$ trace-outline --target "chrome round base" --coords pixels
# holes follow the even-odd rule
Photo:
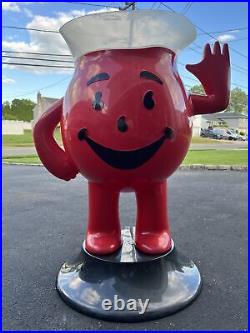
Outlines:
[[[85,314],[102,319],[114,321],[132,322],[150,320],[162,317],[173,313],[183,308],[192,302],[199,294],[201,287],[201,279],[199,271],[195,264],[184,256],[178,253],[173,243],[172,249],[166,254],[159,256],[150,256],[142,254],[135,249],[130,231],[128,228],[123,231],[123,247],[113,255],[105,256],[96,256],[89,254],[84,248],[74,262],[64,263],[59,272],[57,279],[57,289],[60,295],[67,304],[79,311]]]

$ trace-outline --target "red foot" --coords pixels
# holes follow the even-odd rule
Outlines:
[[[135,238],[136,246],[137,249],[146,254],[152,255],[161,254],[167,253],[171,248],[171,239],[169,235],[166,231],[162,231],[164,232],[157,232],[152,233],[152,232],[137,233]]]
[[[120,233],[116,232],[104,233],[105,232],[89,233],[88,231],[86,239],[86,250],[90,253],[97,255],[105,255],[110,254],[114,252],[121,247],[122,244],[121,237]]]

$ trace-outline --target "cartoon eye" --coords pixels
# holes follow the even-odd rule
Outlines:
[[[100,92],[96,92],[95,95],[94,100],[92,102],[92,108],[93,106],[94,110],[99,111],[101,111],[101,110],[104,106],[104,104],[102,100],[101,101],[102,95],[102,93]]]
[[[155,105],[155,103],[153,99],[153,93],[152,91],[148,91],[144,96],[143,102],[145,107],[149,110],[153,109]]]

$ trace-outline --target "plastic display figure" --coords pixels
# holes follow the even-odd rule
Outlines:
[[[136,250],[150,256],[167,254],[173,246],[167,212],[167,178],[176,170],[183,160],[188,150],[192,134],[192,116],[223,111],[227,106],[229,101],[230,63],[227,43],[222,46],[216,41],[212,49],[206,44],[203,59],[199,64],[185,66],[189,71],[198,78],[204,89],[205,95],[187,94],[176,67],[176,54],[194,40],[196,32],[193,26],[185,17],[178,14],[161,11],[133,11],[96,14],[77,18],[65,24],[60,31],[65,39],[75,59],[75,72],[64,97],[49,108],[36,123],[34,129],[34,140],[39,157],[46,168],[55,176],[67,181],[74,178],[80,172],[89,182],[89,209],[85,248],[88,253],[94,255],[109,255],[119,250],[122,245],[118,206],[120,192],[135,191],[137,203],[137,215],[134,238]],[[63,142],[63,149],[58,145],[53,137],[53,132],[60,122]]]

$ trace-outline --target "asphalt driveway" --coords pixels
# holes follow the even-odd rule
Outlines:
[[[84,235],[87,212],[87,183],[80,176],[68,183],[54,178],[43,167],[19,166],[9,166],[3,165],[3,330],[163,330],[247,330],[247,173],[234,171],[179,171],[169,179],[169,208],[173,239],[179,250],[185,252],[199,267],[203,280],[203,290],[197,300],[187,308],[171,316],[149,322],[133,324],[106,322],[88,317],[73,310],[62,301],[55,290],[55,280],[61,264],[79,251]],[[135,217],[135,202],[133,194],[123,194],[120,203],[120,212],[123,225],[133,225]]]

